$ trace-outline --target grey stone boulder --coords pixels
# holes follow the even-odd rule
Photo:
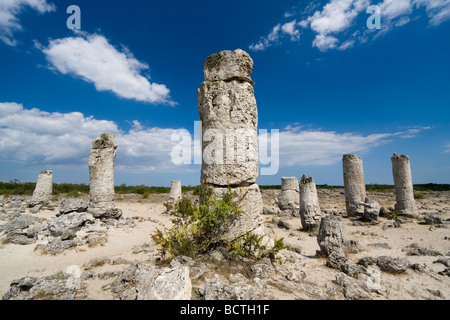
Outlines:
[[[61,237],[62,240],[66,240],[74,238],[76,236],[76,232],[80,230],[83,225],[88,221],[93,222],[95,218],[89,213],[83,213],[73,212],[68,214],[62,215],[51,220],[48,224],[48,229],[51,235],[55,237]]]
[[[62,215],[74,212],[86,212],[88,208],[88,203],[87,203],[82,200],[78,198],[70,197],[68,197],[59,203],[59,215]]]
[[[405,272],[409,265],[410,265],[409,261],[403,258],[395,258],[388,256],[381,256],[376,258],[370,257],[366,257],[359,260],[357,264],[362,265],[367,268],[368,266],[373,264],[377,265],[380,269],[382,271],[390,273],[397,274]]]

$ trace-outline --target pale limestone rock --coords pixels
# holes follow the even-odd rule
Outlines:
[[[303,230],[308,231],[314,231],[319,227],[322,216],[317,193],[316,185],[312,177],[306,177],[306,175],[303,175],[300,182],[300,215],[302,223]]]
[[[223,51],[212,55],[207,58],[204,64],[204,72],[205,80],[211,82],[220,80],[225,81],[237,80],[244,81],[254,84],[251,79],[251,75],[253,68],[253,61],[246,51],[239,49],[232,51]]]
[[[39,173],[35,189],[33,193],[31,201],[29,204],[32,206],[39,204],[47,204],[51,202],[52,194],[53,183],[52,176],[52,170],[46,170]]]
[[[280,209],[280,215],[299,216],[300,203],[299,202],[299,186],[298,181],[296,177],[281,177],[281,183],[282,189],[279,197],[276,201]]]
[[[103,133],[93,140],[88,164],[90,176],[90,199],[88,211],[90,213],[97,218],[118,218],[122,215],[122,211],[114,206],[114,198],[115,194],[114,187],[114,165],[116,154],[117,143],[114,134],[110,133]]]
[[[177,200],[181,199],[182,195],[181,182],[182,181],[175,180],[171,181],[171,188],[169,196],[170,199]]]
[[[317,237],[317,241],[319,245],[320,249],[320,255],[328,257],[333,251],[341,255],[344,255],[345,232],[345,228],[338,217],[334,216],[324,216],[321,221]]]
[[[368,221],[374,221],[378,220],[379,215],[381,207],[377,201],[366,197],[364,205],[364,209],[363,220]]]
[[[153,283],[148,294],[150,300],[190,300],[191,298],[192,286],[188,267],[179,265],[172,268],[164,268],[161,272],[156,278]]]
[[[252,83],[244,79],[244,75],[229,70],[247,70],[250,76],[252,62],[250,57],[246,59],[229,59],[229,54],[218,53],[206,59],[205,66],[214,66],[210,68],[205,67],[205,79],[197,93],[198,106],[200,118],[202,125],[202,160],[201,181],[216,186],[244,186],[254,184],[258,176],[259,163],[257,130],[258,116]],[[233,66],[233,63],[244,63],[244,65]],[[238,56],[247,56],[239,52]],[[222,68],[227,68],[223,72],[222,76]]]
[[[250,185],[252,186],[232,188],[232,192],[236,193],[235,201],[240,201],[240,210],[243,212],[230,228],[230,233],[229,238],[232,239],[246,232],[253,231],[258,231],[255,233],[261,234],[261,228],[263,224],[262,215],[263,203],[259,187],[257,184]],[[228,190],[228,188],[221,187],[213,187],[212,190],[218,200],[222,199],[225,194]]]
[[[396,199],[395,210],[399,212],[399,213],[408,217],[418,217],[418,212],[415,201],[412,180],[410,164],[409,157],[405,155],[399,155],[395,153],[392,158],[391,157],[395,190]]]
[[[347,215],[350,217],[354,217],[362,215],[364,211],[364,203],[366,195],[365,183],[363,169],[363,163],[361,158],[353,154],[345,154],[343,157],[343,172],[344,180],[345,196]]]

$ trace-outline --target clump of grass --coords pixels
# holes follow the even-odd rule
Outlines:
[[[423,199],[425,198],[425,194],[421,193],[414,193],[414,199]]]

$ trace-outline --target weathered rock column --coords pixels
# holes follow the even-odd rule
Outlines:
[[[242,50],[238,49],[234,51],[223,51],[209,56],[204,63],[204,74],[205,80],[197,92],[199,114],[202,125],[202,157],[201,182],[211,187],[218,198],[224,195],[229,185],[240,196],[246,195],[241,203],[242,214],[230,231],[230,237],[236,236],[248,231],[257,230],[262,224],[261,216],[263,205],[259,187],[255,184],[258,176],[259,162],[257,129],[258,117],[257,107],[253,88],[254,82],[250,79],[253,68],[253,61],[249,55]]]
[[[300,193],[299,197],[300,205],[300,215],[303,228],[304,231],[314,231],[319,227],[322,216],[317,193],[316,185],[312,177],[306,177],[306,175],[303,175],[300,182]]]
[[[170,199],[177,200],[181,199],[182,196],[181,181],[177,180],[173,180],[172,182],[171,180],[171,188],[169,196]]]
[[[39,173],[35,188],[33,193],[32,198],[28,203],[31,208],[37,205],[45,205],[51,203],[53,183],[52,176],[52,170],[46,170]]]
[[[120,218],[122,214],[122,211],[114,206],[114,198],[115,194],[114,185],[114,165],[116,154],[117,144],[115,135],[111,133],[102,133],[97,138],[92,141],[92,148],[90,153],[88,162],[90,177],[90,199],[88,211],[90,213],[97,218]]]
[[[321,221],[318,233],[317,241],[321,250],[316,252],[318,256],[323,256],[327,257],[334,252],[344,257],[345,237],[345,227],[338,217],[329,215],[323,217]]]
[[[401,214],[410,217],[418,217],[418,211],[415,202],[414,195],[411,172],[409,157],[405,155],[399,155],[395,153],[391,159],[392,163],[393,175],[395,187],[395,191],[396,199],[395,210]]]
[[[343,174],[344,178],[345,198],[347,215],[350,217],[354,217],[362,215],[364,212],[364,204],[366,196],[366,193],[362,159],[353,154],[345,154],[343,157]]]
[[[281,193],[279,197],[276,201],[280,209],[280,215],[294,216],[298,217],[299,215],[300,204],[299,199],[299,188],[298,179],[295,177],[281,177]]]

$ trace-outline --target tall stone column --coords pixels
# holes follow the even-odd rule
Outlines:
[[[115,207],[114,202],[115,191],[114,188],[114,164],[116,156],[117,142],[114,134],[110,133],[103,133],[93,140],[88,162],[90,178],[90,199],[88,211],[90,213],[97,218],[117,218],[121,217],[122,213],[120,209]]]
[[[308,231],[315,231],[319,227],[322,216],[318,198],[316,185],[312,177],[306,177],[306,175],[303,175],[300,182],[300,214],[303,230]]]
[[[344,179],[345,197],[347,216],[352,217],[361,216],[364,212],[364,204],[366,196],[366,193],[362,159],[353,154],[345,154],[343,157],[343,173]]]
[[[411,172],[409,157],[405,155],[399,155],[395,153],[391,159],[392,163],[393,176],[395,187],[396,202],[395,206],[395,210],[401,214],[410,217],[418,217],[418,211],[415,202],[414,195]]]
[[[258,112],[253,88],[254,82],[250,79],[253,68],[253,61],[249,55],[242,50],[238,49],[234,51],[223,51],[209,56],[204,63],[204,76],[205,80],[197,92],[198,107],[200,119],[202,126],[202,157],[201,182],[211,187],[218,198],[224,195],[229,185],[239,196],[245,196],[241,203],[242,214],[230,232],[230,237],[240,235],[241,233],[258,229],[262,224],[261,216],[263,205],[259,188],[256,184],[259,166],[257,126],[258,122]]]
[[[299,210],[300,206],[299,199],[300,199],[299,194],[299,188],[298,179],[295,177],[281,177],[281,192],[279,197],[276,201],[280,209],[280,215],[294,216],[299,217]]]
[[[173,180],[172,182],[171,180],[171,188],[169,196],[170,199],[178,200],[181,199],[182,196],[181,181],[177,180]]]
[[[52,170],[46,170],[39,173],[35,188],[32,197],[31,201],[28,203],[31,207],[35,206],[39,204],[45,205],[51,202],[52,194],[53,183],[52,176]]]

